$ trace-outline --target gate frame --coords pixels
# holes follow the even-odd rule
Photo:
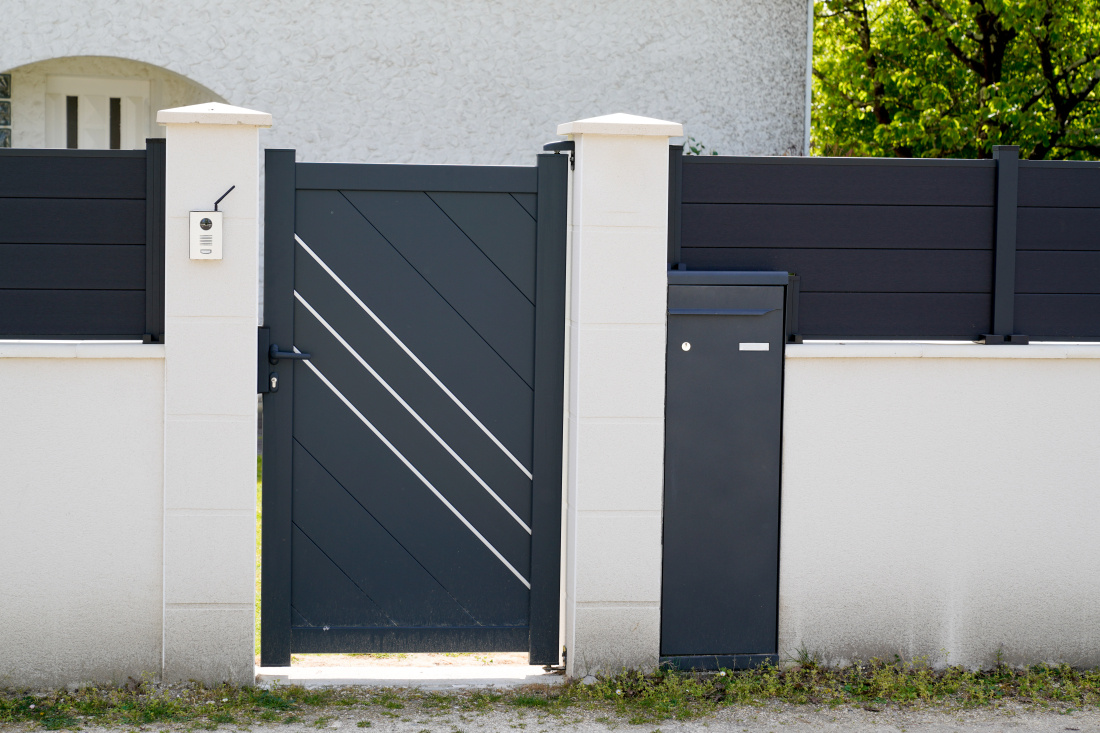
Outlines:
[[[537,181],[535,330],[531,534],[531,581],[529,615],[529,663],[558,665],[561,646],[559,642],[563,476],[565,373],[566,256],[569,155],[539,154],[533,171]],[[293,368],[288,365],[279,376],[278,400],[264,397],[263,419],[261,617],[260,667],[291,665],[291,539],[293,395]],[[293,299],[285,296],[293,291],[295,255],[295,206],[298,168],[294,150],[267,149],[266,153],[264,315],[267,342],[286,348],[293,344]],[[476,175],[477,167],[394,165],[391,169],[409,174],[406,181],[427,177],[441,183],[451,176]],[[341,164],[351,176],[359,172],[371,175],[382,168],[368,164]],[[266,392],[266,353],[258,353],[258,390]]]

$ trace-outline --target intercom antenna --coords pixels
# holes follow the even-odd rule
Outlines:
[[[223,199],[233,190],[235,189],[235,185],[233,185],[215,202],[214,207],[214,211],[217,212],[218,210],[218,206]]]

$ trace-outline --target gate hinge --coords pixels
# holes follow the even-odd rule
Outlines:
[[[569,152],[569,156],[570,170],[575,170],[575,142],[571,140],[553,141],[543,145],[543,150],[556,153],[567,151]]]

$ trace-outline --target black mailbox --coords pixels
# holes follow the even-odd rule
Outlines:
[[[787,272],[716,272],[670,271],[668,294],[664,523],[661,653],[663,664],[684,668],[742,668],[777,659],[777,626],[783,358],[784,343],[792,339],[787,303],[797,295]]]

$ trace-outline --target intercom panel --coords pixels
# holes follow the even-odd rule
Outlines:
[[[191,211],[189,229],[190,235],[190,260],[221,260],[223,249],[223,213],[216,211]]]

